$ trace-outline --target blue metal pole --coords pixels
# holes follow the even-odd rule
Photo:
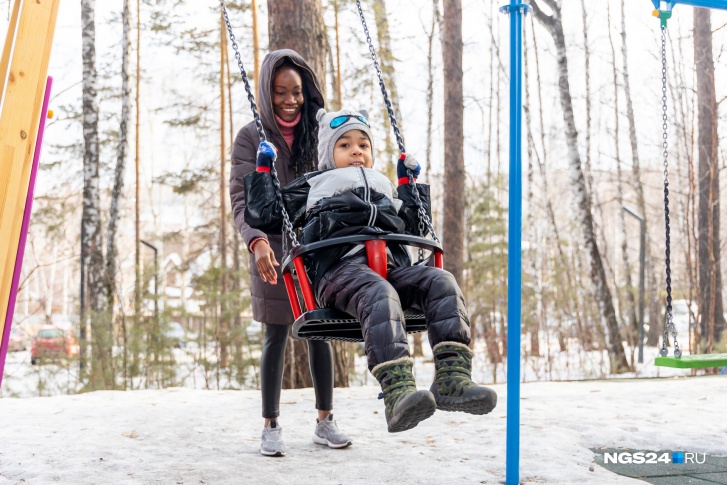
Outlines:
[[[508,347],[507,370],[507,406],[506,485],[517,485],[519,481],[520,435],[520,373],[521,319],[521,281],[522,263],[521,258],[522,236],[522,41],[523,17],[531,8],[528,4],[513,2],[499,10],[510,15],[510,155],[509,200],[508,257]]]

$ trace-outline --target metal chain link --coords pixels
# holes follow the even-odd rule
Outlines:
[[[385,103],[392,127],[394,131],[399,149],[402,154],[406,152],[402,136],[399,129],[392,106],[385,85],[379,65],[379,64],[369,31],[365,19],[360,0],[356,0],[356,3],[368,45],[371,56],[373,60],[379,81],[380,88],[384,98]]]
[[[356,0],[357,8],[364,31],[371,56],[374,64],[385,103],[392,127],[394,131],[398,146],[401,154],[406,157],[406,152],[402,136],[400,132],[392,106],[387,92],[371,37],[367,25],[360,1]],[[409,177],[409,183],[412,188],[416,205],[417,205],[419,220],[419,235],[424,237],[425,226],[432,235],[433,240],[439,242],[431,222],[425,211],[411,173],[408,169]],[[419,249],[419,260],[423,260],[423,250]]]
[[[228,14],[225,5],[224,0],[219,0],[229,36],[245,87],[251,107],[258,134],[261,142],[267,141],[266,137],[250,85],[232,29]],[[275,189],[277,202],[280,204],[283,221],[283,229],[282,240],[284,257],[287,256],[287,245],[286,234],[295,248],[299,245],[291,222],[288,214],[285,208],[282,196],[282,191],[275,167],[273,162],[270,172]]]
[[[266,138],[263,127],[252,92],[248,78],[245,71],[237,43],[235,38],[224,2],[224,0],[219,0],[220,4],[228,32],[240,72],[243,80],[250,104],[257,130],[261,141],[266,141]]]
[[[666,26],[662,25],[661,29],[662,79],[662,105],[663,136],[662,149],[663,147],[664,182],[665,244],[666,282],[667,297],[666,302],[666,319],[660,355],[664,357],[668,355],[667,344],[670,330],[674,343],[674,356],[678,358],[681,357],[681,351],[677,339],[677,334],[673,319],[672,299],[671,290],[670,245],[670,222],[669,199],[668,164],[668,138],[667,91],[666,64]]]

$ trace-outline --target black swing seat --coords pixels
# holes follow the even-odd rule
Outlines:
[[[298,338],[313,340],[335,340],[351,342],[363,342],[363,336],[360,322],[354,317],[344,312],[334,309],[325,308],[312,310],[305,312],[293,323],[293,335]],[[405,315],[405,325],[407,333],[418,333],[427,331],[425,315],[418,313],[411,313],[407,311]]]
[[[293,337],[311,340],[335,340],[353,342],[360,342],[364,341],[360,323],[357,318],[344,312],[330,308],[317,308],[308,276],[299,274],[305,271],[302,257],[320,250],[341,244],[363,244],[371,241],[394,242],[430,251],[430,256],[418,264],[442,267],[442,248],[438,242],[421,237],[398,234],[387,234],[376,236],[366,235],[339,237],[299,246],[292,249],[282,265],[282,271],[295,319],[293,326]],[[406,333],[417,333],[426,331],[426,318],[420,311],[404,309]],[[385,272],[386,257],[385,249],[377,260],[382,266],[377,267],[369,256],[369,264],[376,272]],[[302,313],[297,289],[300,289],[307,311]]]

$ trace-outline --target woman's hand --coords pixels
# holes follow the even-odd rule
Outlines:
[[[258,271],[263,281],[274,285],[277,284],[277,272],[274,266],[279,266],[274,253],[268,242],[264,239],[260,239],[254,243],[253,250]]]

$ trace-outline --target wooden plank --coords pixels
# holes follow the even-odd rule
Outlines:
[[[671,357],[657,357],[655,360],[655,365],[659,366],[677,368],[707,368],[727,366],[727,353],[723,353],[721,354],[701,354],[682,356],[681,358]]]
[[[4,327],[8,306],[9,295],[13,276],[33,157],[44,93],[52,43],[60,0],[34,0],[23,2],[19,12],[13,52],[10,58],[9,69],[0,119],[0,196],[0,326]]]
[[[8,27],[6,38],[2,55],[0,59],[0,106],[5,89],[5,82],[7,77],[9,64],[10,55],[15,37],[17,22],[21,0],[15,0]]]

